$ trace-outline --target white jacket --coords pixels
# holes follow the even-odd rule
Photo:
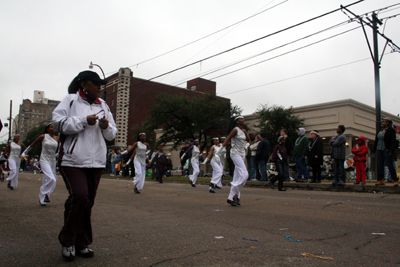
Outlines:
[[[70,94],[62,100],[53,112],[53,121],[55,129],[60,133],[60,148],[59,159],[61,166],[81,168],[105,168],[107,157],[107,147],[104,139],[111,141],[115,138],[117,131],[115,122],[108,106],[102,99],[96,99],[94,103],[90,104],[86,101],[86,97],[80,90],[75,94]],[[96,114],[100,118],[105,116],[109,123],[108,127],[104,130],[101,129],[98,122],[94,125],[88,125],[86,116]]]

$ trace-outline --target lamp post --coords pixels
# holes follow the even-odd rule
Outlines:
[[[106,78],[103,70],[98,64],[94,64],[91,62],[90,61],[89,69],[93,69],[93,66],[98,66],[96,67],[100,68],[101,71],[103,75],[104,80],[106,80]],[[106,90],[106,85],[104,85],[104,93],[103,100],[106,101],[106,97],[107,93]]]

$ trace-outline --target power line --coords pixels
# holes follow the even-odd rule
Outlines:
[[[207,72],[206,72],[199,76],[197,75],[190,78],[184,79],[177,83],[175,83],[175,87],[184,83],[188,80],[195,77],[203,77],[227,68],[238,64],[254,58],[273,51],[295,43],[306,39],[319,34],[339,27],[348,24],[349,20],[346,21],[342,22],[324,29],[308,35],[295,40],[273,48],[254,55],[237,61],[231,63],[211,70]]]
[[[243,22],[263,13],[272,9],[288,1],[289,0],[284,0],[284,1],[275,5],[271,7],[256,13],[250,16],[235,23],[225,27],[212,33],[181,46],[176,48],[169,51],[153,57],[151,58],[135,64],[128,66],[128,68],[142,64],[150,61],[168,54],[178,50],[195,43],[211,36],[230,28]]]
[[[199,60],[178,68],[172,70],[156,76],[139,83],[136,86],[153,80],[166,75],[199,63],[213,58],[232,51],[243,47],[256,42],[272,36],[283,32],[294,28],[304,24],[315,20],[331,14],[341,10],[343,8],[338,8],[336,9],[331,11],[323,14],[304,21],[275,32],[261,37],[245,43],[226,50]],[[359,0],[357,1],[352,3],[344,7],[349,7],[351,6],[359,3],[364,1],[366,0]],[[128,88],[122,88],[117,90],[117,92],[121,90],[125,90]]]
[[[362,26],[358,26],[356,27],[345,31],[320,40],[304,46],[297,48],[292,50],[273,57],[257,62],[252,64],[235,70],[218,76],[212,78],[209,80],[212,80],[228,75],[247,68],[266,62],[271,60],[297,51],[308,47],[322,42],[333,38],[349,32],[359,28]]]

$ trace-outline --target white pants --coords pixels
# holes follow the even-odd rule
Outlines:
[[[217,161],[211,160],[211,162],[210,163],[213,169],[211,181],[212,184],[217,185],[219,181],[220,182],[222,175],[222,171],[220,163],[215,162]]]
[[[240,198],[240,192],[246,183],[248,176],[248,172],[244,162],[244,159],[240,156],[231,156],[231,158],[235,166],[235,168],[233,176],[233,181],[231,182],[231,186],[230,193],[228,198],[229,200],[233,200],[234,195],[238,195],[238,198]]]
[[[190,180],[193,184],[195,184],[197,180],[197,177],[199,174],[200,173],[199,164],[192,161],[191,160],[191,164],[193,169],[192,175],[189,176]]]
[[[15,161],[11,159],[9,159],[8,162],[9,168],[10,170],[8,178],[5,180],[10,181],[10,186],[14,187],[18,187],[18,181],[19,167],[20,167],[18,163],[18,167]]]
[[[135,175],[134,180],[133,182],[136,187],[138,191],[141,191],[143,189],[145,180],[145,166],[142,165],[139,161],[135,160],[134,159]]]
[[[221,159],[220,165],[221,171],[221,176],[218,181],[217,184],[218,187],[222,187],[222,179],[224,168],[224,163]]]
[[[41,204],[45,204],[44,200],[46,194],[50,197],[51,194],[54,190],[56,186],[55,165],[56,165],[55,161],[52,165],[48,164],[50,163],[40,162],[41,170],[43,171],[44,175],[41,188],[40,187],[39,199]]]

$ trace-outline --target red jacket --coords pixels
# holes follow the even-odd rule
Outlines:
[[[368,152],[368,147],[365,145],[366,141],[364,136],[360,136],[359,139],[363,141],[363,143],[361,146],[357,145],[353,147],[352,152],[354,155],[354,161],[366,161]]]

